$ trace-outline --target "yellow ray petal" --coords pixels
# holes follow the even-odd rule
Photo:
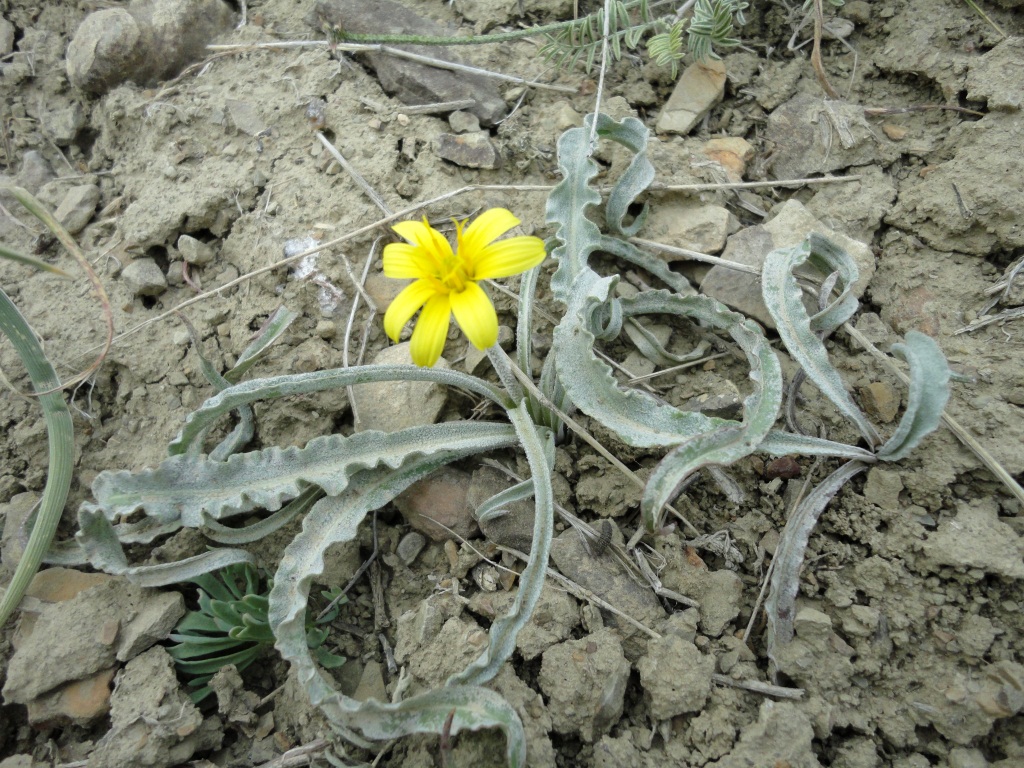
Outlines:
[[[520,223],[519,219],[506,209],[500,208],[496,208],[483,211],[461,234],[459,245],[461,258],[473,263],[481,251],[490,243]]]
[[[428,300],[418,320],[412,336],[410,350],[412,359],[415,364],[422,367],[431,367],[436,363],[442,352],[450,323],[451,307],[448,295],[437,294]]]
[[[468,282],[464,291],[449,295],[452,310],[459,325],[474,346],[479,349],[485,349],[491,346],[497,341],[498,331],[498,324],[495,310],[488,296],[480,286],[473,282]]]
[[[542,262],[546,255],[544,244],[540,238],[529,236],[522,236],[507,239],[487,246],[476,259],[474,272],[472,276],[475,280],[505,277],[528,270]]]
[[[393,224],[392,229],[413,245],[421,248],[432,258],[437,260],[438,264],[443,263],[453,255],[450,243],[441,233],[430,227],[425,218],[421,221],[404,221]]]
[[[392,243],[384,247],[383,256],[383,270],[386,277],[399,279],[408,278],[421,278],[433,276],[436,271],[436,266],[433,260],[422,248],[406,243]]]
[[[398,341],[403,327],[409,320],[436,292],[428,280],[417,280],[402,290],[391,303],[386,312],[384,320],[384,327],[387,334],[393,341]]]

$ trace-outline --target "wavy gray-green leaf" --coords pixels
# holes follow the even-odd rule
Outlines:
[[[426,454],[448,450],[480,451],[516,444],[515,430],[507,424],[476,422],[452,422],[434,425],[420,426],[393,433],[367,431],[348,437],[333,435],[314,438],[304,447],[274,448],[232,455],[227,461],[219,462],[189,455],[171,456],[157,468],[133,474],[125,471],[101,473],[93,483],[93,495],[108,518],[130,515],[140,509],[161,521],[180,520],[183,526],[200,528],[208,518],[220,520],[259,508],[275,511],[313,485],[333,496],[344,491],[352,474],[382,464],[397,468],[410,453]]]

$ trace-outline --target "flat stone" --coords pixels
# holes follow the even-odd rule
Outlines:
[[[177,248],[185,261],[192,265],[201,266],[207,265],[213,261],[215,257],[215,251],[211,246],[190,235],[184,234],[179,237],[177,244]]]
[[[636,664],[653,719],[664,720],[686,713],[699,712],[704,708],[712,687],[712,676],[715,670],[716,661],[714,656],[701,653],[694,643],[677,636],[664,636],[650,641],[647,653]]]
[[[802,204],[791,199],[780,207],[775,217],[765,224],[747,228],[730,237],[721,258],[761,269],[766,255],[777,248],[797,246],[811,231],[821,234],[849,253],[858,267],[859,277],[851,289],[854,296],[861,297],[875,270],[874,255],[868,246],[830,229],[812,216]],[[701,284],[702,292],[753,318],[766,327],[774,329],[775,325],[763,302],[760,276],[716,265],[707,274]]]
[[[1010,37],[1003,40],[971,65],[967,79],[968,98],[972,100],[983,100],[987,102],[989,109],[1020,110],[1024,101],[1024,89],[1021,85],[1024,80],[1024,37]]]
[[[933,566],[944,565],[965,569],[975,568],[1012,579],[1024,579],[1024,543],[1011,526],[1001,521],[998,516],[998,506],[993,499],[983,498],[970,503],[958,503],[956,519],[946,519],[940,523],[937,531],[928,536],[922,546],[925,556]]]
[[[544,587],[530,620],[516,636],[516,647],[525,660],[531,660],[538,657],[550,647],[569,638],[572,632],[580,623],[580,611],[576,600],[567,593],[558,589]],[[517,596],[517,591],[500,591],[490,593],[478,592],[470,599],[469,608],[475,613],[493,619],[506,614],[511,608]]]
[[[448,120],[453,132],[457,134],[466,133],[474,133],[480,131],[480,124],[479,120],[474,114],[462,110],[458,110],[450,114]]]
[[[702,153],[719,164],[723,167],[730,182],[739,182],[743,180],[747,165],[754,157],[754,148],[744,139],[740,137],[719,137],[707,141],[702,148]]]
[[[82,231],[94,215],[95,210],[100,198],[100,189],[95,185],[81,185],[70,188],[55,212],[55,217],[65,228],[70,234],[75,235]]]
[[[352,696],[355,700],[363,702],[373,699],[382,702],[388,702],[389,700],[384,680],[382,667],[380,663],[372,660],[366,663],[361,674],[360,679]]]
[[[13,51],[14,46],[15,28],[11,22],[4,18],[0,18],[0,56],[5,56]]]
[[[83,108],[80,104],[75,103],[68,107],[46,111],[40,115],[40,122],[43,133],[49,137],[58,146],[68,146],[75,138],[80,130],[85,126],[86,118]]]
[[[794,97],[774,110],[768,117],[765,137],[773,148],[773,158],[770,168],[775,178],[798,178],[855,166],[891,162],[899,156],[901,150],[894,143],[883,137],[867,122],[861,105],[802,94]]]
[[[807,204],[808,211],[825,225],[835,231],[848,235],[856,241],[870,243],[880,226],[883,218],[890,210],[896,197],[896,189],[892,176],[878,165],[855,168],[855,173],[861,177],[857,181],[820,186],[815,194]]]
[[[30,530],[26,524],[39,499],[39,495],[31,492],[23,492],[15,495],[8,501],[0,504],[0,519],[4,520],[2,539],[0,539],[0,583],[5,583],[11,576],[27,545]]]
[[[443,159],[460,166],[477,169],[498,169],[501,165],[501,156],[486,132],[479,132],[459,135],[447,133],[439,134],[437,141],[437,153]]]
[[[442,541],[455,538],[453,532],[464,538],[473,538],[479,530],[473,515],[474,510],[467,501],[471,478],[469,473],[450,467],[444,467],[428,477],[412,485],[394,500],[394,504],[413,528],[436,541]]]
[[[136,613],[130,620],[122,623],[116,657],[122,662],[132,659],[144,651],[167,637],[185,614],[185,607],[183,595],[177,592],[162,592],[154,590],[145,590],[136,606]]]
[[[71,599],[83,591],[112,580],[116,577],[102,573],[87,573],[74,569],[55,567],[37,573],[25,594],[47,603],[63,602]]]
[[[400,541],[396,549],[396,553],[403,564],[407,566],[412,564],[426,545],[426,538],[421,534],[415,531],[406,534]]]
[[[578,734],[583,741],[592,743],[608,732],[621,716],[624,703],[624,695],[630,672],[630,665],[624,656],[617,633],[604,629],[576,640],[570,640],[551,647],[543,654],[538,683],[546,698],[554,730],[563,734]]]
[[[17,176],[17,184],[34,194],[44,185],[54,179],[55,175],[49,164],[38,150],[28,150],[23,155],[21,168]]]
[[[111,685],[116,669],[110,667],[84,679],[68,683],[29,702],[27,708],[29,723],[35,726],[47,726],[51,727],[71,724],[83,726],[100,717],[106,715],[110,707]]]
[[[163,272],[152,258],[141,258],[133,261],[122,270],[121,277],[128,288],[134,296],[155,296],[164,292],[167,288],[167,281]]]
[[[157,646],[131,661],[119,675],[111,701],[111,728],[99,742],[89,758],[89,768],[122,768],[127,765],[149,768],[165,768],[187,762],[198,749],[203,747],[200,729],[203,717],[178,684],[172,660],[164,648]]]
[[[408,105],[417,105],[471,99],[475,102],[468,110],[478,117],[483,126],[493,126],[506,115],[507,106],[492,80],[474,74],[444,70],[382,53],[371,53],[364,55],[386,92]],[[353,34],[409,34],[443,36],[451,34],[451,30],[390,0],[376,0],[371,3],[360,0],[319,0],[314,7],[310,24],[320,30],[324,24],[341,27]],[[424,56],[456,62],[462,61],[450,50],[429,46],[404,45],[395,47]]]
[[[267,123],[260,113],[258,106],[252,102],[233,99],[229,99],[224,102],[229,116],[236,129],[243,133],[254,137],[263,132],[267,127]]]
[[[692,63],[684,70],[671,95],[656,122],[656,131],[660,133],[688,134],[707,113],[723,99],[726,79],[726,71],[724,63],[719,59]]]
[[[522,500],[510,504],[503,510],[505,514],[477,522],[481,530],[489,541],[528,553],[532,547],[534,514],[534,505],[532,500]],[[484,466],[474,471],[467,495],[467,501],[475,513],[483,502],[512,485],[512,481],[495,469]]]
[[[815,735],[812,721],[797,704],[767,700],[761,704],[758,720],[743,727],[737,744],[728,755],[716,763],[717,768],[739,768],[749,766],[781,766],[788,765],[794,768],[821,768],[820,764],[815,755],[813,745]]]
[[[730,213],[725,207],[700,203],[689,197],[671,195],[652,207],[643,231],[645,238],[673,246],[710,254],[718,254],[725,248],[730,226]],[[660,257],[670,263],[687,259],[686,257],[658,251]]]
[[[864,496],[866,500],[884,510],[890,512],[896,512],[900,510],[899,497],[900,493],[905,489],[898,472],[873,467],[868,472],[864,488]]]
[[[447,388],[442,385],[430,382],[408,381],[399,380],[358,385],[354,386],[352,395],[359,417],[358,429],[394,432],[413,426],[436,423],[447,399]],[[405,342],[384,349],[374,357],[373,364],[412,365],[409,342]],[[442,357],[435,364],[435,368],[449,369],[449,363]]]

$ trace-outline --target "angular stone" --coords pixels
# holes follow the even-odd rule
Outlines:
[[[167,282],[164,274],[152,258],[139,258],[127,265],[121,273],[121,277],[134,296],[155,296],[164,292],[167,288]]]
[[[898,473],[873,467],[868,472],[864,488],[864,497],[869,502],[888,512],[895,513],[900,510],[899,497],[900,493],[905,489]]]
[[[396,552],[400,561],[407,566],[411,565],[426,545],[426,538],[415,530],[406,534],[400,541],[397,547]]]
[[[177,247],[184,260],[190,264],[198,266],[203,266],[213,262],[215,255],[215,251],[211,246],[187,234],[182,234],[177,242]]]
[[[482,125],[491,126],[505,116],[506,104],[492,81],[477,75],[440,69],[382,53],[366,53],[366,58],[384,90],[406,104],[414,105],[473,99],[475,104],[467,109],[479,118]],[[311,25],[320,30],[325,24],[331,27],[340,27],[353,34],[409,34],[443,36],[451,34],[450,30],[390,0],[319,0],[313,9]],[[460,61],[451,51],[429,46],[404,45],[396,47],[419,55],[456,62]]]
[[[543,655],[538,682],[547,699],[554,731],[565,734],[578,733],[583,741],[592,743],[609,731],[622,714],[625,689],[629,678],[630,666],[623,653],[621,644],[616,633],[610,630],[603,630],[576,640],[570,640],[551,647]]]
[[[666,196],[659,204],[651,207],[644,231],[644,237],[659,242],[704,253],[715,254],[720,253],[726,245],[730,223],[730,212],[722,206],[702,204],[686,196]],[[685,260],[686,256],[679,256],[658,251],[658,255],[667,262]]]
[[[81,185],[70,188],[55,213],[55,217],[71,235],[75,235],[82,231],[92,218],[100,198],[100,189],[95,185]]]
[[[821,234],[850,254],[858,267],[859,277],[851,289],[854,296],[861,297],[875,270],[874,255],[868,246],[830,229],[812,216],[802,204],[795,200],[790,200],[780,207],[775,217],[765,224],[747,228],[729,238],[723,259],[753,267],[760,270],[768,253],[778,248],[798,245],[811,231]],[[707,274],[701,284],[702,292],[753,318],[768,328],[775,328],[774,322],[763,302],[760,276],[716,265]]]
[[[501,156],[497,149],[490,140],[487,132],[479,132],[459,135],[443,133],[438,136],[437,143],[437,152],[441,158],[460,166],[478,169],[498,169],[501,165]]]
[[[815,737],[812,721],[797,704],[768,700],[761,704],[758,720],[741,729],[739,741],[729,754],[714,764],[719,768],[744,768],[748,766],[791,766],[795,768],[821,768],[812,745]]]
[[[965,569],[976,568],[1012,579],[1024,579],[1024,543],[1011,526],[1001,521],[998,516],[998,506],[992,498],[982,498],[970,504],[958,503],[956,519],[941,522],[937,531],[928,536],[922,547],[925,555],[932,566],[945,565]]]
[[[137,605],[137,613],[128,621],[122,623],[117,652],[117,659],[122,662],[132,659],[147,649],[168,636],[181,618],[185,615],[184,597],[179,592],[160,592],[153,590],[148,590],[143,593],[143,598]]]
[[[449,117],[449,124],[455,134],[467,133],[474,133],[480,131],[480,123],[478,118],[470,112],[460,110],[452,113]]]
[[[703,655],[695,644],[677,636],[666,636],[650,641],[647,654],[640,659],[636,665],[650,708],[652,719],[665,720],[681,714],[701,711],[706,703],[712,687],[712,678],[716,663],[714,655]]]
[[[399,380],[358,385],[354,386],[352,396],[359,417],[358,430],[379,430],[387,432],[395,432],[408,427],[436,423],[447,398],[447,388],[437,383]],[[386,348],[375,356],[373,364],[412,365],[408,342]],[[434,368],[449,369],[449,363],[440,357]]]
[[[63,147],[68,146],[75,138],[80,130],[85,126],[86,118],[83,107],[76,103],[68,107],[43,112],[40,118],[41,127],[44,133],[57,145]]]
[[[780,106],[769,115],[766,128],[766,138],[774,148],[771,170],[776,179],[798,178],[855,166],[891,162],[899,156],[901,150],[892,142],[880,137],[866,119],[861,105],[802,94],[796,96]]]
[[[39,499],[39,495],[31,492],[25,492],[14,495],[9,501],[0,504],[0,517],[3,521],[3,533],[0,542],[0,583],[6,583],[21,557],[28,542],[29,529],[27,522]]]
[[[966,81],[969,100],[986,100],[990,109],[999,109],[1020,110],[1024,102],[1024,37],[1007,37],[970,66],[970,70]]]
[[[6,19],[0,17],[0,56],[5,56],[13,51],[14,44],[15,30],[14,25]]]
[[[54,179],[55,175],[49,164],[40,152],[36,150],[29,150],[24,153],[22,160],[22,166],[17,176],[17,184],[34,194],[44,185]]]
[[[723,98],[726,79],[725,65],[719,60],[708,60],[704,62],[695,62],[685,69],[656,122],[656,132],[663,133],[688,134],[699,121]]]
[[[84,726],[109,712],[111,691],[110,685],[114,678],[115,668],[110,668],[99,672],[85,679],[71,682],[53,691],[28,702],[27,711],[30,724],[55,726],[71,724]]]
[[[740,137],[718,137],[706,142],[702,150],[705,155],[720,164],[725,170],[730,182],[738,182],[742,181],[747,165],[754,156],[754,148],[744,139]]]

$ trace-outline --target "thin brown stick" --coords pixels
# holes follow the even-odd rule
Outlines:
[[[839,99],[840,95],[830,84],[824,70],[821,57],[821,47],[823,20],[822,0],[814,0],[814,28],[813,45],[811,57],[811,62],[819,83],[828,96],[834,99]]]

